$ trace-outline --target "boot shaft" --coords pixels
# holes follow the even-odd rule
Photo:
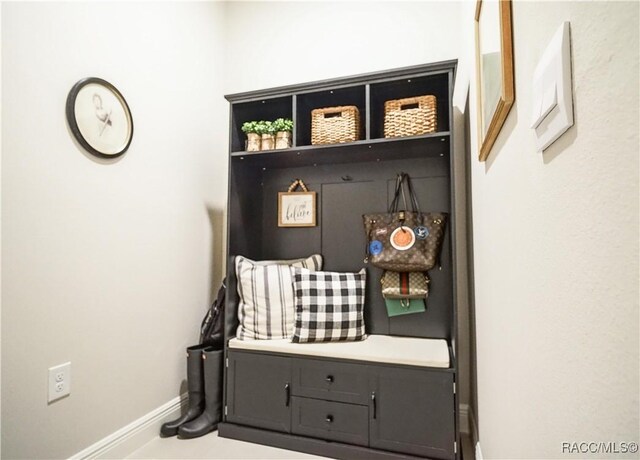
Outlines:
[[[188,439],[202,436],[214,430],[222,418],[222,384],[223,362],[223,350],[216,350],[213,346],[202,351],[202,356],[204,379],[205,409],[199,417],[192,421],[181,425],[178,433],[181,438]]]
[[[205,346],[199,345],[187,347],[187,386],[189,394],[196,393],[204,393],[204,387],[203,356],[203,352],[206,348]]]
[[[205,400],[207,404],[207,408],[211,404],[217,403],[217,405],[221,405],[222,399],[222,386],[223,364],[223,350],[218,350],[211,348],[203,350],[202,356],[204,365]]]

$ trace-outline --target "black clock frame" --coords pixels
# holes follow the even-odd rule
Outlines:
[[[106,159],[111,159],[119,157],[127,151],[133,138],[134,126],[133,119],[130,108],[124,97],[117,88],[106,80],[96,77],[88,77],[78,81],[71,89],[66,100],[66,116],[69,127],[74,137],[77,141],[86,151],[95,156]],[[80,131],[75,116],[75,101],[81,89],[91,83],[100,85],[105,87],[119,98],[127,112],[130,123],[130,134],[126,144],[121,150],[113,154],[109,154],[99,151],[89,144]]]

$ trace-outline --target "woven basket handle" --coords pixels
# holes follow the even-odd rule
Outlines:
[[[288,193],[293,193],[291,192],[295,191],[298,186],[302,189],[303,192],[308,192],[308,189],[304,183],[302,179],[295,179],[289,187],[288,189]]]
[[[323,113],[323,117],[326,118],[335,118],[342,117],[343,113],[343,109],[341,108],[339,108],[339,109],[331,111],[327,111]]]
[[[403,99],[401,104],[400,106],[400,110],[406,110],[410,109],[421,108],[420,99],[421,98],[415,97],[413,98],[409,98]]]

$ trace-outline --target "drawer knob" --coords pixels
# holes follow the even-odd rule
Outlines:
[[[332,415],[327,415],[326,420],[327,423],[332,423],[334,419]]]
[[[331,375],[329,375],[324,379],[329,383],[333,383],[334,379],[335,378]]]

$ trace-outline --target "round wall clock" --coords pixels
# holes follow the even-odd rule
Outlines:
[[[76,140],[90,153],[102,158],[113,158],[122,155],[128,148],[131,142],[133,133],[133,122],[129,107],[121,93],[111,83],[99,78],[92,77],[80,80],[72,88],[67,98],[66,109],[66,115],[69,126]]]

